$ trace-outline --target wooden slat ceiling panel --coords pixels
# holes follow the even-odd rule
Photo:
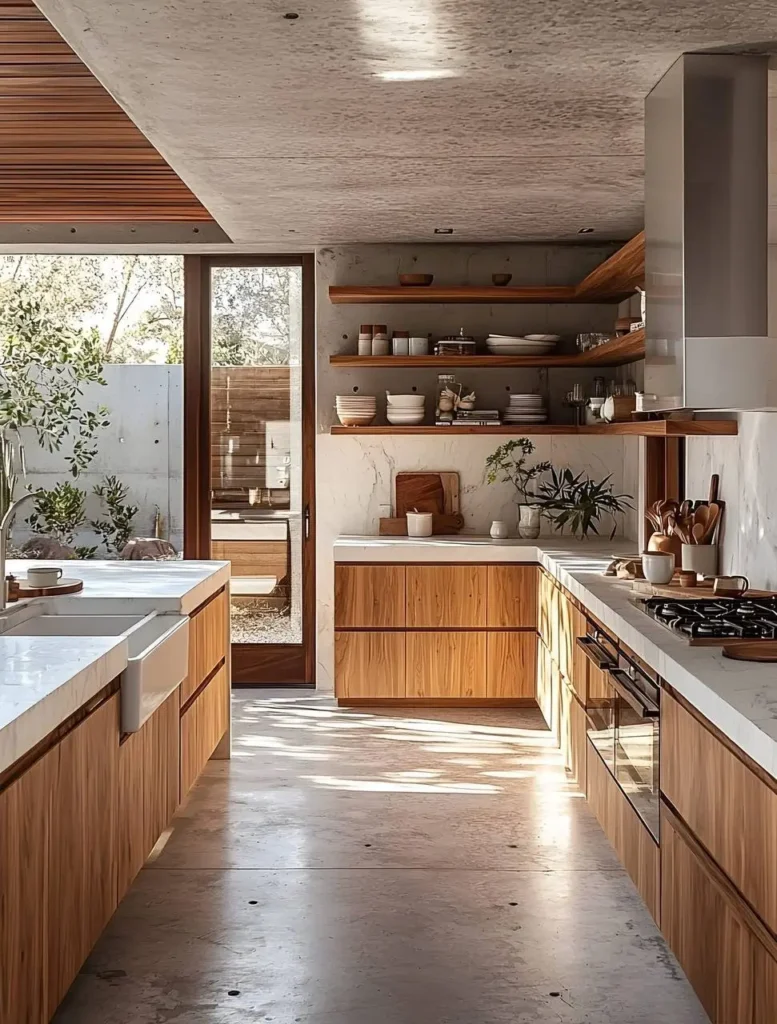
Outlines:
[[[149,221],[212,222],[210,215],[30,0],[0,0],[0,223],[89,221],[94,222]]]

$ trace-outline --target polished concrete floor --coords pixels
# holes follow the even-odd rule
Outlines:
[[[265,690],[236,694],[234,759],[212,763],[176,819],[167,843],[136,881],[59,1010],[57,1024],[515,1024],[546,1021],[573,1024],[700,1024],[707,1019],[584,801],[569,782],[538,712],[460,710],[340,711],[328,699],[296,690],[275,698]]]

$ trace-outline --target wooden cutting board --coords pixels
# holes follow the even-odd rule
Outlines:
[[[454,515],[460,511],[459,498],[459,472],[400,472],[395,477],[395,499],[394,518],[403,518],[408,511],[431,512],[437,514]]]
[[[699,582],[696,587],[681,587],[677,581],[666,585],[651,584],[648,580],[632,580],[632,589],[634,593],[647,597],[663,597],[679,599],[724,599],[724,595],[714,595],[712,582]],[[742,596],[746,598],[773,597],[775,593],[761,590],[750,589]]]
[[[456,533],[464,527],[464,517],[459,513],[454,514],[433,514],[433,535],[440,535]],[[395,518],[380,518],[379,523],[379,534],[385,536],[407,536],[407,517]]]
[[[777,662],[777,641],[762,640],[749,643],[741,642],[735,645],[728,645],[723,647],[723,656],[736,660],[764,662]]]

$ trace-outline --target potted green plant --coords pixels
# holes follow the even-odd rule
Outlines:
[[[633,507],[631,494],[614,494],[610,475],[597,482],[582,471],[575,476],[569,468],[559,472],[551,468],[550,477],[541,484],[538,495],[543,515],[549,519],[555,530],[562,533],[567,526],[572,533],[584,540],[590,531],[598,536],[597,525],[602,516],[609,516],[613,523],[610,539],[614,536],[617,528],[616,516]]]
[[[486,479],[489,484],[499,482],[512,484],[515,488],[519,507],[518,530],[519,536],[528,539],[538,538],[540,531],[540,518],[542,509],[536,498],[536,489],[540,477],[552,469],[550,461],[543,461],[529,465],[527,460],[535,451],[535,445],[526,437],[511,440],[500,446],[486,459]]]

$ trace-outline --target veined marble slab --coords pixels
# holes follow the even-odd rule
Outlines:
[[[0,772],[9,767],[122,673],[127,664],[127,640],[122,637],[90,636],[0,636]],[[55,606],[57,601],[67,601],[72,611],[88,614],[153,611],[189,614],[230,580],[230,562],[221,561],[51,561],[45,564],[61,566],[68,576],[84,579],[84,591],[58,599],[38,599]],[[6,571],[24,579],[28,565],[42,563],[25,560],[8,560]],[[25,601],[9,607],[23,616]]]
[[[693,647],[650,618],[633,598],[630,585],[600,574],[615,555],[634,551],[635,544],[621,541],[612,543],[541,540],[537,543],[512,540],[497,542],[477,537],[436,537],[420,540],[406,538],[341,536],[334,544],[335,562],[539,562],[598,619],[768,773],[777,778],[777,672],[772,665],[727,660],[719,647]]]
[[[127,642],[124,637],[0,636],[0,771],[5,770],[78,710],[122,672],[127,664]]]

